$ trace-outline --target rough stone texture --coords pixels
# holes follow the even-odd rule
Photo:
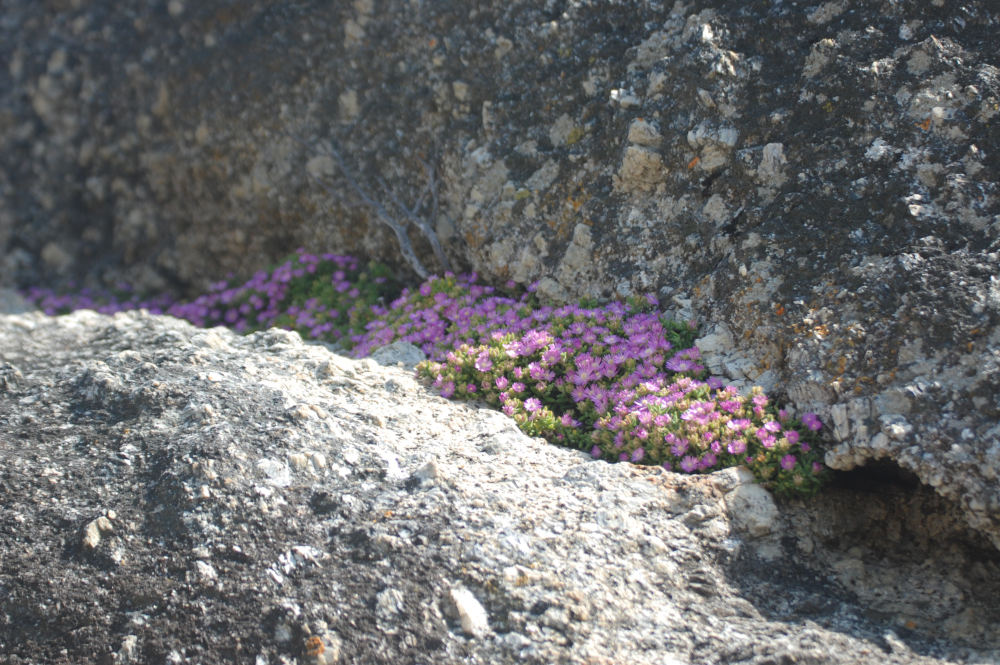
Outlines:
[[[904,2],[694,0],[674,3],[585,1],[261,3],[36,2],[6,2],[0,38],[0,244],[4,249],[2,280],[41,284],[74,276],[96,281],[199,288],[228,271],[244,275],[300,244],[393,259],[397,240],[354,195],[324,144],[332,138],[363,188],[383,202],[417,203],[433,169],[441,213],[430,221],[454,262],[496,280],[540,281],[540,292],[557,300],[653,291],[703,325],[708,360],[716,372],[757,384],[825,417],[838,444],[827,463],[846,470],[876,459],[888,459],[959,506],[968,522],[1000,545],[1000,257],[1000,71],[995,44],[1000,15],[992,0]],[[428,267],[440,267],[413,228],[414,246]],[[430,215],[430,196],[416,213]]]
[[[174,319],[131,313],[109,317],[82,312],[55,319],[36,314],[0,316],[0,377],[0,410],[0,663],[658,663],[899,663],[989,662],[1000,658],[1000,557],[933,493],[869,480],[832,489],[817,504],[777,504],[738,468],[695,478],[627,464],[610,465],[523,435],[500,413],[435,397],[403,368],[347,359],[278,329],[242,338],[225,329],[199,330]]]

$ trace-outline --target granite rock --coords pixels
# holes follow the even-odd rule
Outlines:
[[[182,321],[135,312],[107,317],[83,311],[55,319],[36,313],[0,316],[0,363],[4,376],[19,376],[0,393],[0,663],[505,663],[860,663],[909,665],[996,661],[1000,656],[999,557],[943,498],[909,478],[881,476],[838,485],[808,504],[776,502],[737,468],[703,476],[676,475],[657,468],[605,463],[524,435],[502,414],[470,404],[447,402],[419,384],[406,366],[413,349],[382,353],[381,362],[348,359],[279,329],[242,337],[224,329],[199,330]]]
[[[229,272],[245,276],[299,245],[387,259],[406,270],[393,229],[356,195],[358,187],[383,203],[402,227],[410,210],[440,239],[450,264],[476,270],[489,281],[539,282],[540,293],[557,301],[655,291],[677,314],[698,320],[719,373],[746,385],[758,382],[778,398],[822,416],[837,444],[826,462],[845,471],[883,460],[911,473],[960,508],[968,523],[1000,545],[1000,281],[1000,116],[1000,63],[995,46],[1000,16],[993,0],[743,2],[724,0],[653,2],[554,1],[271,3],[101,1],[48,3],[7,1],[0,29],[0,280],[21,285],[66,282],[198,290]],[[425,234],[407,226],[417,256],[432,271],[443,268]]]

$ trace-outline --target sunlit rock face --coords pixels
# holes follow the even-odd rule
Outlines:
[[[838,483],[809,502],[776,502],[743,468],[691,476],[626,463],[611,464],[525,436],[502,413],[448,401],[416,382],[410,368],[420,351],[402,344],[363,360],[348,359],[281,329],[241,336],[224,329],[201,330],[176,319],[133,312],[107,317],[83,310],[64,317],[0,314],[0,645],[6,663],[147,663],[599,663],[812,662],[916,665],[995,661],[1000,655],[996,601],[1000,564],[984,538],[969,533],[954,507],[901,471]]]
[[[998,199],[1000,84],[995,38],[1000,17],[991,2],[777,2],[408,2],[301,3],[283,6],[174,1],[160,6],[143,2],[7,3],[0,31],[0,244],[6,285],[129,282],[141,288],[198,290],[229,272],[245,276],[299,246],[371,255],[413,272],[401,236],[427,271],[471,267],[491,281],[539,282],[539,293],[559,301],[654,291],[703,327],[706,356],[715,372],[820,414],[835,445],[826,462],[845,471],[875,458],[892,461],[958,507],[967,523],[1000,545],[1000,397],[1000,203]]]

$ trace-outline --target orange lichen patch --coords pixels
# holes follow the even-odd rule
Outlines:
[[[432,37],[428,42],[429,48],[433,49],[436,48],[436,47],[438,43],[437,39]]]
[[[929,117],[920,123],[916,123],[916,126],[924,131],[929,131],[931,124],[931,118]]]
[[[783,316],[786,311],[783,305],[779,303],[776,303],[774,308],[775,316]]]
[[[320,637],[316,636],[308,637],[305,642],[304,650],[307,656],[314,657],[324,654],[325,647]]]
[[[814,327],[812,331],[817,338],[822,339],[826,337],[829,333],[829,330],[825,324],[821,324]]]
[[[700,161],[700,157],[696,156],[688,163],[687,168],[689,169],[693,169]]]

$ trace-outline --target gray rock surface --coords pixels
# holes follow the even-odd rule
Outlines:
[[[200,330],[173,319],[132,312],[111,317],[81,311],[59,319],[31,313],[0,318],[0,663],[572,663],[894,663],[997,662],[1000,657],[1000,556],[966,527],[955,507],[908,477],[852,478],[808,504],[777,504],[739,468],[694,478],[626,464],[611,465],[523,436],[503,414],[435,397],[396,363],[411,360],[412,348],[381,355],[382,362],[349,360],[278,329],[242,338],[225,329]]]
[[[438,2],[384,1],[269,3],[103,1],[57,4],[10,0],[0,26],[0,280],[37,284],[78,276],[85,281],[199,289],[228,272],[246,275],[298,245],[400,260],[396,234],[353,192],[352,180],[405,224],[408,210],[434,230],[454,265],[474,268],[490,280],[540,281],[540,293],[557,300],[657,291],[676,312],[702,324],[702,345],[712,370],[820,413],[838,445],[826,461],[841,470],[885,459],[934,488],[962,511],[968,523],[1000,545],[1000,207],[1000,67],[996,47],[1000,16],[994,0],[747,2],[743,0]],[[442,267],[415,224],[407,225],[415,250],[430,269]]]

